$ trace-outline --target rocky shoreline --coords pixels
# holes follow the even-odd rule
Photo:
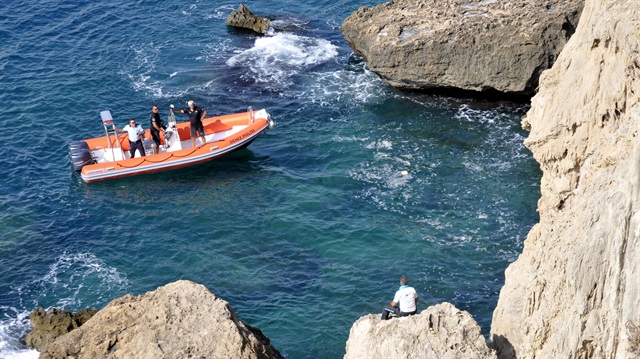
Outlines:
[[[346,19],[340,29],[352,49],[366,59],[369,68],[392,86],[401,88],[427,90],[434,92],[460,90],[479,92],[483,95],[496,92],[512,96],[522,95],[530,97],[536,90],[540,74],[551,66],[577,26],[584,0],[526,0],[504,1],[487,0],[479,1],[453,0],[396,0],[370,8],[362,7]]]
[[[184,280],[180,280],[139,296],[128,295],[114,300],[81,325],[40,346],[40,358],[196,358],[282,358],[279,352],[271,346],[269,339],[259,330],[242,322],[227,302],[217,297],[202,285]],[[39,342],[52,337],[45,330],[49,321],[59,322],[56,313],[49,311],[44,321],[34,322],[34,331],[29,335]],[[64,326],[53,326],[52,330],[59,332],[64,330]]]
[[[525,142],[543,171],[539,204],[540,223],[533,227],[524,244],[523,254],[509,266],[491,326],[492,350],[487,346],[473,317],[445,302],[428,308],[418,315],[381,322],[375,314],[362,317],[352,326],[345,357],[468,358],[623,358],[640,356],[640,261],[640,149],[640,2],[633,0],[586,0],[583,10],[580,1],[549,1],[511,2],[511,6],[488,0],[471,3],[451,0],[437,3],[440,13],[436,13],[436,2],[399,0],[371,9],[362,8],[344,22],[342,30],[349,42],[366,58],[371,69],[392,85],[421,88],[451,87],[483,91],[489,88],[506,93],[534,92],[543,66],[554,66],[540,75],[540,85],[522,125],[531,132]],[[243,323],[228,304],[201,285],[180,280],[143,295],[118,298],[82,324],[67,312],[59,322],[72,330],[45,344],[33,334],[29,340],[41,346],[41,358],[183,357],[234,358],[281,358],[280,354],[259,330]],[[540,29],[537,36],[558,41],[543,44],[542,65],[525,66],[524,53],[509,65],[504,54],[496,53],[496,36],[504,36],[502,43],[521,43]],[[556,19],[538,28],[522,14],[530,14],[527,3],[545,6]],[[487,16],[500,25],[508,23],[503,6],[524,10],[512,19],[519,27],[505,31],[480,20]],[[428,53],[422,61],[414,60],[417,50],[446,46],[445,33],[459,48],[439,55]],[[473,62],[448,59],[466,48],[468,56],[473,49],[487,50]],[[454,31],[457,25],[462,34],[486,28],[487,39],[475,35],[472,42]],[[482,70],[489,56],[505,67]],[[419,28],[417,22],[399,22],[418,13],[426,19]],[[578,27],[568,42],[566,24]],[[375,24],[386,10],[387,24]],[[38,310],[33,318],[47,318],[48,313]],[[571,17],[582,11],[579,23]],[[453,14],[461,9],[472,15]],[[445,26],[447,15],[454,19]],[[428,62],[443,60],[430,67]],[[517,68],[528,67],[516,75]]]

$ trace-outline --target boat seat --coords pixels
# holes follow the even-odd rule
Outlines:
[[[222,132],[227,130],[231,130],[233,127],[227,125],[221,122],[220,120],[217,120],[205,126],[205,132],[209,133],[213,133]]]

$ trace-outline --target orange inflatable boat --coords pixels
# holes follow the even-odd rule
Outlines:
[[[145,130],[144,143],[146,155],[141,157],[137,149],[134,158],[130,158],[129,150],[130,146],[127,133],[116,133],[114,122],[109,111],[102,111],[101,116],[106,136],[72,142],[69,146],[69,152],[74,170],[79,171],[84,182],[93,182],[175,169],[199,164],[219,158],[247,146],[257,138],[272,128],[275,124],[266,110],[253,111],[250,107],[247,112],[207,118],[203,120],[206,143],[202,145],[200,137],[196,137],[196,146],[192,147],[190,135],[190,123],[186,122],[177,124],[172,111],[167,128],[162,134],[158,154],[154,154],[149,128]]]

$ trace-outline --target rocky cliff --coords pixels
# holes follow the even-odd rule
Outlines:
[[[491,329],[492,338],[502,358],[606,358],[628,358],[640,356],[640,212],[640,140],[640,2],[636,0],[587,0],[576,32],[566,45],[552,69],[542,73],[539,90],[522,125],[531,131],[525,143],[541,166],[543,173],[539,204],[540,222],[529,232],[521,256],[506,270],[506,282],[500,294]]]
[[[72,313],[67,310],[62,310],[54,308],[46,312],[42,307],[37,307],[29,316],[30,321],[33,329],[24,340],[29,347],[39,350],[44,348],[57,338],[67,333],[80,327],[94,315],[98,311],[95,309],[84,309],[76,313]]]
[[[495,352],[488,348],[479,326],[468,312],[459,310],[449,303],[442,303],[435,306],[431,306],[417,315],[392,319],[384,321],[380,320],[380,314],[371,314],[362,317],[355,322],[351,329],[349,339],[347,343],[345,359],[379,358],[460,359],[482,359],[496,358]]]
[[[477,91],[493,90],[516,95],[532,95],[536,89],[540,73],[551,66],[576,27],[584,0],[513,0],[507,1],[485,0],[476,1],[464,0],[396,0],[370,8],[362,7],[344,21],[340,29],[353,50],[366,59],[370,70],[376,73],[385,81],[395,87],[419,89],[459,89]]]
[[[270,345],[268,340],[260,331],[241,322],[227,302],[218,298],[203,286],[189,281],[177,281],[140,296],[129,295],[113,301],[81,326],[58,338],[42,350],[40,358],[73,358],[77,359],[122,358],[226,358],[281,358],[280,353]]]

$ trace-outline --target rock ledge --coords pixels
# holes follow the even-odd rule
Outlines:
[[[282,358],[278,351],[270,345],[269,340],[259,330],[241,322],[227,302],[218,298],[203,286],[189,281],[180,280],[139,296],[127,295],[113,301],[80,327],[58,338],[42,350],[40,358],[127,358]]]
[[[416,315],[382,321],[379,314],[371,314],[362,317],[355,322],[351,329],[349,338],[346,345],[346,354],[344,359],[376,358],[457,359],[473,359],[496,358],[495,352],[487,346],[479,326],[468,312],[459,310],[449,303],[443,303],[430,307]]]
[[[340,28],[343,35],[354,51],[365,58],[371,71],[375,72],[386,82],[395,87],[432,90],[455,89],[478,91],[496,91],[513,95],[532,95],[536,89],[540,73],[551,66],[577,25],[584,0],[519,0],[507,1],[485,0],[478,1],[458,0],[397,0],[370,8],[362,7],[347,18]]]

